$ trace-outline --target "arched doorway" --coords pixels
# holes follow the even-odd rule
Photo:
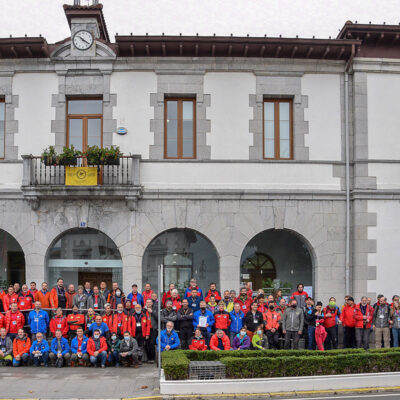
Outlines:
[[[171,229],[159,235],[151,241],[144,254],[142,264],[142,272],[143,284],[149,282],[153,288],[158,290],[158,277],[157,266],[164,263],[164,286],[163,290],[166,291],[170,283],[174,283],[182,294],[184,289],[189,286],[189,282],[191,278],[196,278],[199,285],[203,290],[207,288],[210,282],[215,282],[219,286],[219,258],[214,246],[205,236],[191,229]]]
[[[56,239],[48,251],[47,258],[47,279],[50,286],[55,285],[57,278],[62,277],[66,283],[76,285],[83,284],[87,281],[94,285],[99,285],[100,281],[105,281],[108,287],[111,287],[111,283],[116,280],[122,288],[122,261],[120,253],[114,242],[106,234],[94,229],[82,229],[76,228],[64,233]]]
[[[261,232],[250,240],[243,251],[241,258],[241,283],[251,282],[254,290],[262,288],[269,293],[278,288],[282,289],[283,295],[287,295],[293,291],[299,282],[307,286],[313,286],[313,261],[310,248],[304,239],[298,234],[292,231],[284,229],[280,230],[274,229]]]
[[[25,260],[24,253],[21,247],[14,237],[4,230],[0,229],[0,287],[4,288],[11,284],[13,284],[17,282],[21,284],[25,283]]]

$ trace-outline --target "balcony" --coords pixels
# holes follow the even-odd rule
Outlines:
[[[43,163],[40,157],[29,155],[23,155],[23,177],[21,189],[24,197],[30,204],[33,210],[40,209],[40,200],[44,199],[75,200],[83,199],[120,200],[125,200],[128,208],[132,211],[136,209],[137,201],[141,194],[142,189],[140,185],[140,155],[122,156],[118,158],[117,165],[102,165],[88,166],[87,161],[85,157],[78,157],[75,167],[88,167],[89,172],[93,169],[97,178],[97,184],[89,186],[80,185],[72,186],[66,184],[66,178],[67,166],[61,165],[47,165]]]

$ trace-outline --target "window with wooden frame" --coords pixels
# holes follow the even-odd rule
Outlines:
[[[0,159],[4,159],[5,157],[5,100],[4,98],[0,98]]]
[[[293,103],[291,99],[265,99],[263,103],[263,155],[264,159],[293,159]]]
[[[96,98],[69,98],[67,104],[67,146],[73,145],[78,151],[86,151],[89,146],[98,145],[96,146],[102,147],[103,143],[103,104],[102,99]]]
[[[169,159],[192,159],[196,158],[196,103],[195,99],[189,98],[165,98],[164,121],[164,158]]]

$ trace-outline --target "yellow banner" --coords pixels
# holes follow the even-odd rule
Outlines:
[[[66,173],[66,178],[65,182],[66,186],[93,186],[97,185],[97,167],[70,167],[65,167]]]

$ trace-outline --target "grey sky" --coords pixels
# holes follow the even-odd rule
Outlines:
[[[335,37],[347,19],[361,23],[377,23],[398,24],[400,20],[400,0],[219,0],[103,0],[105,19],[113,41],[116,31],[120,34],[146,34],[157,35],[162,33],[190,35],[198,33],[202,35],[228,35],[232,33],[238,36],[244,36],[248,33],[252,36],[263,36],[266,32],[267,36],[304,37]],[[15,37],[27,35],[34,36],[41,34],[51,43],[61,40],[70,35],[68,26],[62,7],[64,3],[72,4],[74,0],[0,0],[0,37],[7,37],[11,34]],[[82,4],[87,4],[87,0],[82,0]]]

